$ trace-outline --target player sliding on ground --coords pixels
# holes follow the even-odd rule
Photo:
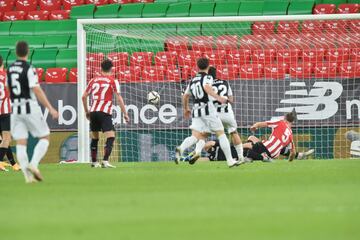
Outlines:
[[[25,177],[25,182],[30,183],[44,180],[38,168],[39,163],[48,151],[50,130],[44,118],[40,107],[38,101],[48,110],[53,119],[58,119],[58,113],[49,102],[39,83],[35,68],[28,63],[27,60],[29,49],[27,42],[21,41],[16,44],[16,51],[17,59],[14,63],[10,65],[7,71],[7,81],[10,92],[10,96],[12,104],[11,125],[11,133],[16,143],[16,152],[19,163]],[[27,143],[29,131],[33,137],[40,139],[34,149],[32,158],[30,164],[27,152]]]
[[[186,138],[180,146],[176,148],[176,158],[175,162],[178,164],[185,149],[186,149],[197,143],[198,143],[195,149],[195,154],[192,159],[196,159],[200,157],[201,151],[205,145],[205,138],[203,133],[207,131],[214,132],[218,138],[221,147],[224,152],[229,167],[237,166],[241,163],[233,159],[231,153],[230,144],[224,132],[224,128],[218,115],[215,107],[213,101],[217,100],[220,104],[224,104],[229,100],[215,93],[213,89],[213,77],[208,74],[209,66],[209,60],[206,58],[201,58],[196,62],[199,69],[198,74],[191,80],[183,96],[183,106],[184,116],[187,120],[192,115],[192,123],[190,127],[192,131],[192,136]],[[190,110],[189,101],[190,96],[193,96],[194,101],[192,111]]]
[[[115,139],[115,130],[112,119],[113,103],[113,96],[115,95],[116,100],[120,107],[126,122],[129,122],[129,117],[126,111],[123,99],[119,93],[119,86],[111,75],[112,75],[112,69],[113,65],[111,61],[106,58],[101,64],[101,75],[92,79],[89,83],[82,97],[83,106],[88,120],[90,120],[91,140],[91,159],[92,161],[91,166],[96,168],[100,167],[107,168],[115,168],[115,166],[111,165],[108,160],[112,150]],[[101,165],[97,160],[97,156],[99,137],[99,131],[103,132],[106,138],[103,160]],[[91,101],[90,112],[88,105],[88,96],[91,95]]]

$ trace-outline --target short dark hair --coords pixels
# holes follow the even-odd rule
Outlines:
[[[28,55],[29,51],[29,46],[27,42],[25,41],[19,41],[18,43],[17,41],[16,48],[16,55],[19,57],[26,57]]]
[[[102,71],[108,73],[106,72],[110,72],[113,66],[113,65],[112,61],[108,59],[104,59],[101,64],[101,67]]]
[[[0,68],[3,64],[3,59],[1,55],[0,56]]]
[[[214,80],[215,78],[216,80],[216,68],[214,66],[210,66],[209,71],[208,69],[208,74],[212,76]]]
[[[291,123],[295,122],[297,119],[297,114],[294,108],[293,111],[289,113],[288,112],[285,116],[285,120]]]
[[[197,61],[197,65],[200,70],[206,70],[209,66],[209,60],[206,58],[199,58]]]

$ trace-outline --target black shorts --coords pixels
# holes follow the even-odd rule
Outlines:
[[[90,130],[98,132],[99,131],[105,132],[110,131],[114,131],[115,129],[112,120],[112,116],[109,114],[103,112],[97,111],[99,112],[91,112],[90,115]]]
[[[0,116],[0,131],[10,131],[10,114],[3,114],[1,115]]]
[[[259,154],[265,153],[270,157],[268,158],[272,158],[270,153],[267,149],[263,144],[262,142],[258,142],[254,144],[252,148],[253,151]]]

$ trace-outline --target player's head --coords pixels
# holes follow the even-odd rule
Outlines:
[[[197,65],[200,71],[203,72],[207,72],[209,68],[209,60],[206,58],[202,58],[204,57],[200,58],[197,61]]]
[[[101,69],[103,73],[110,73],[112,69],[113,65],[112,61],[108,59],[104,59],[101,64]]]
[[[1,55],[0,56],[0,68],[4,67],[3,66],[3,59]]]
[[[294,108],[293,111],[289,113],[288,112],[285,116],[285,120],[290,123],[292,124],[293,123],[297,120],[297,114]]]
[[[215,78],[216,80],[216,68],[212,66],[210,66],[208,72],[208,74],[212,76],[214,80]]]
[[[16,53],[17,57],[22,58],[26,58],[28,56],[29,50],[29,46],[27,42],[25,41],[19,41],[18,43],[17,41],[16,48]]]

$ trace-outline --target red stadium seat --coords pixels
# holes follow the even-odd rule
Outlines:
[[[203,52],[212,51],[214,44],[214,40],[212,36],[196,36],[191,39],[192,44],[192,50],[195,51],[199,51],[203,53]]]
[[[252,26],[252,31],[253,35],[261,35],[274,34],[275,26],[275,22],[254,22]]]
[[[259,64],[263,64],[261,65],[272,63],[275,61],[276,56],[276,52],[271,49],[264,49],[262,50],[254,50],[251,57],[252,59],[252,63]]]
[[[358,4],[339,4],[337,11],[337,13],[343,14],[354,13],[359,13],[360,9],[360,5]]]
[[[360,31],[360,20],[353,20],[349,21],[349,25],[348,23],[350,31],[354,33],[359,33]]]
[[[61,8],[61,1],[59,0],[39,0],[40,9],[43,10],[51,11],[56,10],[60,10]]]
[[[114,53],[110,53],[106,56],[113,62],[114,68],[115,66],[116,72],[117,72],[121,66],[127,66],[129,62],[129,54],[126,52],[112,52]]]
[[[133,66],[138,66],[142,68],[146,66],[151,66],[152,64],[153,52],[134,52],[130,58],[130,65]]]
[[[273,34],[269,35],[263,36],[263,42],[262,44],[263,48],[272,49],[274,51],[278,49],[283,49],[287,47],[288,37],[288,36],[281,34]]]
[[[181,71],[177,68],[175,67],[177,66],[171,66],[166,69],[166,79],[169,81],[173,81],[177,82],[181,81]]]
[[[286,64],[266,64],[264,68],[264,78],[267,79],[285,79],[285,76],[288,70]]]
[[[71,68],[69,74],[69,82],[76,82],[78,81],[77,74],[77,68]]]
[[[204,53],[204,57],[208,58],[209,60],[210,65],[215,66],[221,65],[225,64],[225,57],[226,53],[225,50],[216,50],[218,51],[208,52]]]
[[[239,40],[240,45],[239,48],[242,49],[246,49],[253,50],[258,49],[262,47],[262,42],[263,44],[262,38],[259,37],[254,35],[243,35]]]
[[[330,34],[321,33],[319,34],[315,34],[309,37],[308,39],[311,43],[314,48],[320,48],[324,49],[329,48],[336,48],[336,37]]]
[[[86,0],[85,3],[88,4],[93,4],[98,6],[103,5],[104,5],[108,4],[108,0]]]
[[[322,63],[320,62],[316,64],[314,68],[314,77],[317,78],[335,78],[337,75],[337,63],[330,62],[326,62]]]
[[[160,66],[152,66],[150,67],[145,67],[142,72],[142,81],[149,82],[164,82],[165,80],[164,68]]]
[[[71,10],[72,6],[76,6],[83,5],[85,2],[85,0],[63,0],[63,6],[64,10]]]
[[[201,56],[201,53],[194,51],[186,51],[188,52],[183,52],[178,55],[178,64],[180,67],[184,67],[186,66],[191,68],[194,66],[196,66],[197,59]]]
[[[356,62],[360,62],[360,48],[356,48],[354,49],[350,49],[351,53],[350,51],[350,57],[351,61]]]
[[[57,83],[66,82],[67,68],[48,68],[46,71],[45,78],[45,82],[52,83]]]
[[[341,34],[343,35],[338,35],[336,39],[336,43],[339,48],[351,48],[351,49],[360,47],[360,34],[358,39],[354,34]]]
[[[299,22],[297,21],[280,21],[278,24],[277,29],[277,33],[280,34],[298,34],[299,32]]]
[[[10,11],[13,11],[15,3],[15,0],[0,0],[0,12],[2,13]],[[0,19],[1,21],[1,17]]]
[[[183,51],[184,52],[188,50],[189,41],[189,37],[183,36],[174,36],[167,38],[165,41],[165,47],[167,50],[168,51],[174,52],[178,52],[178,53]]]
[[[133,3],[133,0],[109,0],[108,3],[111,4],[126,4]]]
[[[23,11],[12,11],[8,12],[5,12],[3,16],[3,21],[10,21],[25,20],[26,13]]]
[[[293,49],[302,49],[309,48],[311,45],[311,41],[308,40],[307,34],[294,34],[292,35],[291,35],[286,38],[287,40],[287,44],[288,48]]]
[[[198,72],[198,69],[196,67],[192,66],[184,66],[182,69],[182,77],[183,81],[185,79],[193,78]]]
[[[340,48],[329,48],[331,49],[327,49],[325,55],[325,60],[326,60],[330,62],[338,62],[336,63],[347,61],[349,60],[349,53],[348,49]]]
[[[238,66],[250,63],[251,55],[251,51],[246,49],[241,49],[237,50],[233,50],[228,53],[225,57],[226,60],[229,65],[236,65]]]
[[[132,0],[132,3],[150,3],[154,2],[154,0]]]
[[[238,36],[236,35],[224,35],[217,37],[216,42],[216,48],[219,50],[224,50],[228,51],[232,50],[237,49],[238,41]]]
[[[89,70],[93,73],[97,71],[100,71],[101,63],[102,62],[104,58],[104,54],[102,53],[89,53],[87,54],[86,63],[88,68],[90,68]]]
[[[322,62],[324,57],[324,50],[322,49],[303,49],[302,53],[302,57],[301,57],[304,62],[316,63],[317,62]]]
[[[289,73],[292,78],[307,79],[312,77],[313,68],[311,63],[307,62],[308,63],[304,62],[305,63],[300,63],[292,65],[290,65],[289,69]]]
[[[101,77],[102,75],[102,74],[101,70],[97,70],[96,72],[95,70],[93,77]],[[115,80],[116,78],[116,72],[114,71],[113,70],[110,74],[110,76],[114,78]]]
[[[18,11],[22,11],[26,12],[31,11],[36,11],[37,9],[37,4],[38,6],[37,0],[17,0],[15,4],[16,6],[16,10]]]
[[[118,74],[118,78],[120,82],[136,82],[140,81],[141,69],[141,68],[137,66],[133,66],[127,67],[129,66],[124,66],[120,68]]]
[[[359,78],[360,76],[360,62],[347,62],[349,63],[344,63],[339,66],[339,74],[341,78]]]
[[[323,22],[321,21],[316,21],[306,20],[308,21],[303,21],[301,27],[302,28],[301,32],[304,33],[310,33],[312,34],[322,32],[323,28]]]
[[[42,68],[36,68],[36,72],[38,76],[39,81],[43,81],[43,77],[44,69]]]
[[[176,64],[177,60],[177,56],[175,52],[170,52],[166,51],[168,52],[157,52],[155,58],[155,65],[160,66],[172,66]]]
[[[54,10],[53,12],[52,10],[49,16],[49,20],[60,20],[69,19],[70,11],[71,10]]]
[[[0,12],[0,21],[2,21],[3,17],[3,12]]]
[[[27,16],[26,17],[27,20],[48,20],[49,18],[49,13],[48,11],[44,11],[40,10],[41,11],[32,11],[28,12]]]
[[[298,62],[301,51],[302,50],[291,48],[293,49],[282,49],[277,51],[277,62],[283,64],[294,64]]]
[[[263,68],[261,64],[245,64],[247,65],[242,65],[240,69],[240,79],[259,79],[263,77]]]
[[[343,20],[338,20],[334,21],[324,21],[323,28],[324,28],[324,32],[329,33],[333,33],[337,34],[341,33],[345,33],[347,32],[347,28],[348,22]]]
[[[336,11],[336,5],[334,4],[318,4],[314,7],[313,12],[313,14],[334,14]]]
[[[217,66],[216,71],[217,69],[217,78],[223,80],[234,80],[238,79],[239,72],[238,71],[238,66],[228,65],[219,65],[221,66]]]

